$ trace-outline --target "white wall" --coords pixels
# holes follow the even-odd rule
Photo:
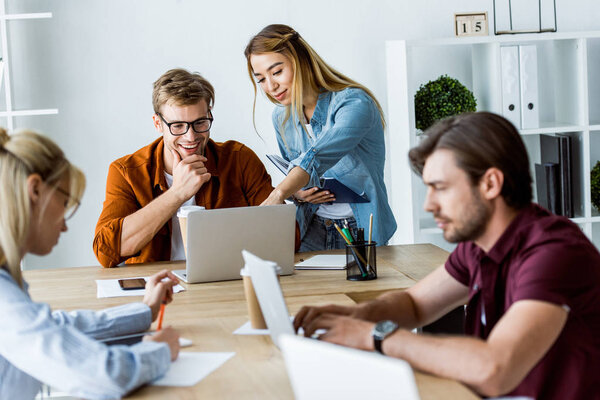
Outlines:
[[[59,108],[57,116],[20,117],[15,120],[17,128],[33,128],[46,133],[59,143],[71,161],[83,169],[89,181],[82,206],[51,255],[43,258],[28,256],[25,263],[28,268],[98,265],[92,251],[93,232],[103,203],[107,169],[110,162],[147,144],[158,136],[151,124],[151,84],[168,68],[181,67],[201,72],[216,88],[215,121],[211,134],[216,141],[232,139],[246,143],[265,161],[264,154],[277,151],[270,120],[271,105],[261,95],[257,104],[257,127],[266,142],[258,138],[252,127],[252,92],[242,51],[251,36],[269,23],[286,23],[292,26],[333,66],[372,89],[386,110],[386,89],[384,40],[444,37],[453,36],[453,12],[486,11],[493,18],[492,0],[432,0],[423,2],[395,0],[348,0],[344,1],[316,0],[193,1],[187,0],[6,0],[8,13],[52,11],[52,20],[8,21],[14,108],[18,109],[31,108]],[[600,4],[595,0],[557,0],[559,31],[600,30]],[[265,164],[277,183],[282,177],[267,161]],[[404,154],[387,155],[405,158]]]

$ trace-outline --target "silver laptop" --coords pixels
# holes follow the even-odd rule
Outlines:
[[[293,274],[294,267],[295,223],[296,206],[291,204],[257,207],[246,207],[193,211],[188,215],[187,226],[187,252],[186,269],[173,271],[179,277],[187,283],[193,283],[240,279],[240,269],[245,265],[240,251],[247,249],[260,257],[274,261],[282,268],[281,275]]]
[[[296,399],[301,400],[311,400],[320,399],[327,400],[338,398],[347,400],[375,398],[379,400],[387,399],[402,400],[420,400],[412,369],[407,362],[378,354],[373,352],[367,352],[297,336],[283,335],[279,340],[288,374]]]

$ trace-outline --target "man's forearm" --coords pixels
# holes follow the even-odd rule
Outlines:
[[[137,253],[143,247],[152,240],[152,239],[183,203],[178,197],[168,190],[143,208],[128,216],[123,221],[121,236],[121,249],[120,254],[123,258]]]
[[[358,308],[362,308],[360,317],[369,321],[376,322],[384,320],[392,320],[398,323],[400,327],[407,329],[412,329],[419,326],[419,321],[413,301],[409,294],[405,291],[401,290],[396,290],[386,293],[371,301],[361,304]]]
[[[415,334],[405,330],[399,330],[384,341],[382,346],[384,354],[405,360],[414,368],[427,373],[460,381],[470,386],[479,393],[492,396],[503,394],[507,391],[502,375],[502,365],[486,341],[475,338],[459,337],[444,337]]]

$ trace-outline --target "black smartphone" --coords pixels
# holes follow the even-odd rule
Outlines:
[[[118,282],[122,290],[127,290],[144,289],[145,287],[146,282],[144,278],[130,278],[126,279],[119,279]]]

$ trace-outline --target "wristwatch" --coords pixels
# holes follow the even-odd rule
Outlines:
[[[382,343],[385,338],[396,331],[398,328],[398,324],[390,320],[383,320],[385,321],[380,321],[376,323],[372,331],[372,334],[374,342],[374,347],[379,353],[383,354],[382,347]]]

